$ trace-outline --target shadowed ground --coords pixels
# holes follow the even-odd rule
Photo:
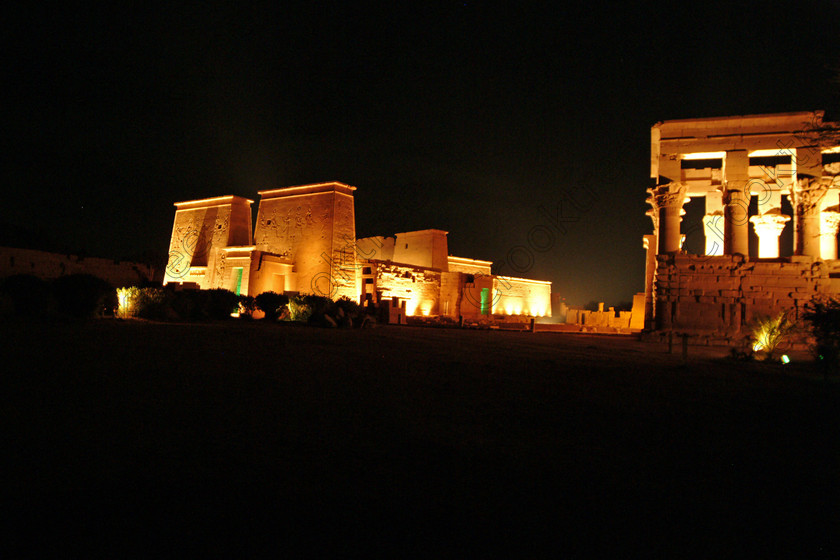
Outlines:
[[[838,382],[815,375],[804,367],[735,362],[723,357],[729,349],[692,349],[688,365],[662,347],[623,337],[385,327],[361,331],[243,323],[181,325],[123,321],[101,321],[76,324],[3,324],[2,424],[4,428],[5,543],[12,548],[41,552],[154,556],[250,556],[272,551],[276,556],[365,555],[372,553],[464,556],[480,551],[502,556],[625,554],[629,553],[736,557],[786,552],[808,558],[840,551],[840,442]]]

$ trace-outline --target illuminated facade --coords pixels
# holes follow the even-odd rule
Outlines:
[[[551,282],[491,275],[491,262],[448,255],[447,232],[434,229],[401,233],[394,236],[355,239],[354,187],[342,183],[331,182],[262,191],[256,227],[252,238],[251,209],[252,201],[238,196],[228,196],[177,203],[164,283],[178,283],[203,289],[224,288],[243,295],[255,295],[267,291],[282,293],[307,293],[337,298],[342,297],[389,308],[391,316],[399,322],[403,316],[421,316],[475,319],[505,316],[543,317],[551,315]]]
[[[679,330],[738,332],[758,318],[789,311],[798,318],[806,303],[816,295],[840,295],[840,263],[837,259],[837,233],[840,220],[840,136],[837,123],[823,121],[823,111],[665,121],[651,128],[651,175],[655,185],[648,190],[653,232],[643,238],[647,252],[645,310],[646,325],[660,330]],[[701,198],[705,206],[701,224],[682,224],[686,203]],[[683,246],[686,234],[702,230],[706,242],[702,254],[689,254]],[[780,247],[780,237],[792,237],[791,247]]]

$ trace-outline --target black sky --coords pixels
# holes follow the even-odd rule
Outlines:
[[[165,257],[176,201],[234,193],[257,200],[257,190],[335,179],[356,186],[357,235],[365,236],[428,228],[448,230],[451,254],[495,261],[499,272],[552,280],[554,290],[578,305],[594,299],[616,304],[643,289],[644,259],[641,237],[652,227],[645,216],[650,126],[665,119],[823,109],[834,119],[840,98],[840,46],[835,38],[840,6],[833,2],[784,6],[732,4],[725,8],[670,3],[658,9],[582,4],[573,9],[517,3],[503,9],[472,1],[408,6],[278,2],[264,6],[242,3],[181,7],[72,5],[11,11],[3,17],[5,86],[1,177],[8,225],[29,227],[62,245],[97,255],[124,257],[150,251]],[[554,228],[559,204],[565,221]]]

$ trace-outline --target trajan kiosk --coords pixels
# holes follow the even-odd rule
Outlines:
[[[837,248],[837,234],[840,221],[840,128],[837,123],[823,121],[824,111],[803,112],[663,121],[651,128],[651,176],[654,186],[648,190],[653,233],[643,237],[647,252],[645,294],[645,321],[647,329],[736,334],[756,319],[788,311],[793,319],[799,319],[806,303],[815,297],[840,296],[840,265]],[[705,210],[701,224],[683,224],[684,204],[698,197],[704,198]],[[685,233],[702,227],[706,239],[703,254],[690,254],[683,248]],[[780,238],[792,238],[792,247],[780,246]],[[781,235],[789,227],[793,235]]]

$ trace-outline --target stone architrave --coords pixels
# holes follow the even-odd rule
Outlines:
[[[791,193],[790,199],[796,216],[795,227],[795,254],[819,258],[821,253],[820,240],[820,203],[828,189],[828,183],[821,178],[809,177],[805,176],[798,179]]]
[[[764,214],[750,217],[750,220],[753,224],[755,232],[759,239],[759,258],[777,258],[779,255],[779,237],[790,217],[779,213],[769,212]]]
[[[658,254],[679,252],[681,239],[680,230],[681,217],[683,213],[682,207],[686,200],[686,185],[679,182],[672,182],[649,189],[651,195],[648,201],[653,207],[658,217]]]
[[[840,212],[836,211],[824,211],[821,213],[820,230],[820,246],[821,258],[825,260],[830,260],[837,259],[838,250],[837,241],[838,226],[840,226]]]

